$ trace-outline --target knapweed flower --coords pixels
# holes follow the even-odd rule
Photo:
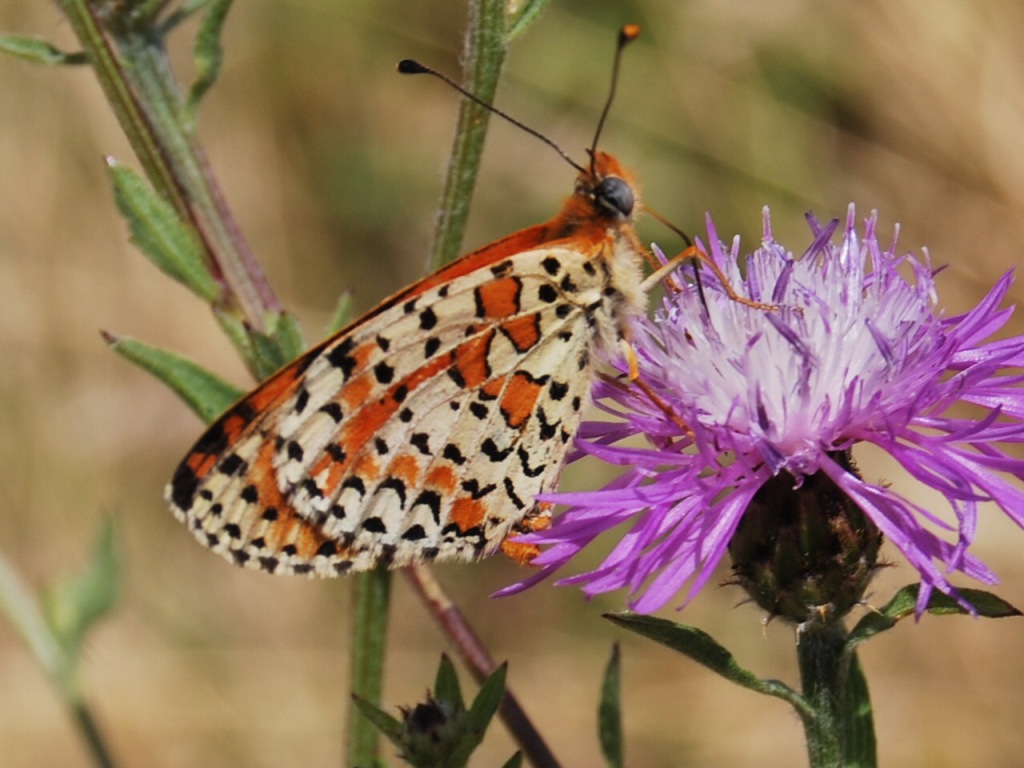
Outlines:
[[[769,548],[782,543],[785,520],[818,516],[820,522],[793,535],[795,547],[845,549],[824,554],[863,582],[846,595],[840,614],[861,598],[883,534],[920,574],[919,613],[934,589],[956,595],[948,579],[955,570],[986,584],[997,582],[994,573],[970,553],[981,504],[994,504],[1024,527],[1024,493],[1010,478],[1024,478],[1024,462],[1006,451],[1024,440],[1024,336],[989,342],[1013,311],[1000,306],[1012,281],[1006,273],[972,311],[947,318],[937,308],[935,272],[927,261],[880,247],[873,214],[859,236],[852,205],[838,244],[832,242],[839,220],[823,227],[810,215],[811,244],[799,258],[773,240],[767,209],[760,249],[741,261],[738,238],[727,250],[708,219],[709,253],[739,295],[776,308],[750,306],[727,296],[708,270],[666,297],[652,320],[638,320],[633,343],[643,380],[656,398],[621,378],[601,381],[594,387],[595,404],[615,420],[584,422],[578,437],[579,451],[627,469],[603,490],[549,495],[546,500],[571,505],[548,529],[522,538],[545,548],[534,561],[541,572],[505,592],[518,591],[563,567],[602,532],[622,528],[622,537],[599,567],[558,583],[580,585],[588,595],[627,588],[632,609],[646,613],[662,607],[688,584],[687,602],[707,581],[728,548],[740,581],[762,577],[757,562],[747,562],[742,572],[735,560],[759,552],[758,535]],[[918,483],[941,494],[949,510],[931,510],[911,500],[909,487],[861,478],[850,456],[863,443],[885,451]],[[788,558],[771,549],[768,560]],[[790,571],[807,565],[790,561]]]

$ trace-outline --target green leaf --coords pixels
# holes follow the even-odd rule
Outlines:
[[[845,685],[843,690],[844,702],[841,709],[842,719],[840,726],[842,730],[843,764],[845,768],[875,768],[877,761],[876,739],[873,724],[873,712],[867,682],[858,658],[856,654],[852,654],[846,673]]]
[[[501,768],[521,768],[523,761],[523,754],[520,752],[516,752]]]
[[[442,654],[435,680],[433,695],[436,700],[448,704],[454,710],[466,710],[456,671],[451,661],[446,654]]]
[[[50,627],[67,655],[73,663],[77,662],[83,639],[88,630],[114,606],[119,586],[119,564],[116,552],[114,524],[107,519],[99,532],[89,563],[81,574],[58,581],[47,590],[43,600],[44,614]]]
[[[249,326],[247,332],[253,353],[252,358],[253,367],[258,379],[263,381],[283,366],[289,361],[277,340],[271,335],[262,332]]]
[[[356,694],[352,694],[352,700],[358,709],[369,721],[399,749],[403,749],[403,725],[400,721],[376,707],[372,704]]]
[[[478,692],[468,712],[468,720],[473,730],[479,734],[479,743],[498,708],[504,696],[507,667],[507,663],[503,663],[488,676]]]
[[[860,643],[895,626],[899,621],[914,614],[920,586],[918,583],[902,587],[882,609],[865,614],[851,632],[847,645],[850,649]],[[967,589],[959,589],[959,595],[974,608],[978,616],[988,618],[1005,618],[1023,615],[1019,610],[1001,598],[983,590]],[[925,612],[935,615],[969,615],[969,611],[954,598],[933,589]]]
[[[351,289],[346,289],[341,293],[336,304],[335,308],[327,327],[327,333],[332,334],[338,331],[344,327],[350,322],[353,311],[353,298]]]
[[[223,55],[221,35],[226,18],[232,4],[232,0],[215,0],[202,21],[194,43],[193,56],[198,76],[191,86],[185,108],[185,123],[191,131],[196,121],[199,102],[216,80],[221,70]]]
[[[48,42],[34,38],[11,35],[0,35],[0,51],[33,63],[49,66],[70,65],[79,65],[88,63],[88,59],[84,52],[68,53],[60,50]]]
[[[507,31],[506,36],[508,41],[512,41],[524,32],[539,16],[541,12],[547,4],[549,0],[524,0],[521,6],[510,14],[507,23]]]
[[[814,716],[805,698],[783,683],[773,680],[762,680],[738,664],[732,654],[709,635],[694,627],[674,623],[667,620],[628,612],[605,614],[606,618],[617,625],[660,643],[687,656],[729,680],[753,691],[783,699],[795,707],[802,717]]]
[[[66,677],[63,673],[66,666],[66,658],[64,651],[46,620],[32,591],[15,569],[4,557],[0,556],[0,613],[5,616],[17,633],[22,639],[42,669],[60,684],[66,683]]]
[[[190,360],[170,352],[127,337],[118,337],[104,332],[104,338],[114,351],[151,373],[178,394],[195,413],[206,423],[210,423],[241,397],[243,392]]]
[[[615,643],[605,673],[598,710],[598,733],[602,751],[610,768],[623,768],[624,764],[622,727],[620,703],[621,671],[619,646]]]
[[[290,362],[298,357],[306,348],[298,322],[294,315],[286,311],[282,312],[272,317],[268,325],[271,335],[280,351],[285,363]]]
[[[114,188],[116,204],[129,224],[132,240],[159,269],[184,285],[208,302],[215,302],[221,297],[221,289],[204,262],[203,252],[192,231],[181,222],[172,206],[164,200],[133,170],[108,157],[109,171]]]

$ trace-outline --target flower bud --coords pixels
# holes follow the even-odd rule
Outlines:
[[[860,601],[875,570],[882,535],[870,518],[821,471],[798,480],[787,472],[781,472],[762,486],[746,510],[729,544],[735,581],[746,590],[758,605],[774,616],[781,616],[799,624],[816,621],[826,623],[838,620]],[[852,473],[856,471],[848,452],[830,454],[831,458]]]

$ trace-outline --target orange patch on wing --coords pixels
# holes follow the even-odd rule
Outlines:
[[[492,399],[497,399],[501,394],[509,377],[505,376],[501,376],[492,379],[485,384],[481,389],[483,393]]]
[[[521,284],[518,279],[511,277],[506,277],[485,283],[477,288],[477,298],[485,316],[494,319],[510,317],[518,313],[520,305]]]
[[[501,409],[508,425],[513,428],[520,428],[533,412],[542,389],[541,385],[531,381],[527,376],[521,373],[516,373],[510,380],[504,396],[501,401]]]
[[[475,389],[486,382],[489,376],[489,366],[487,358],[493,336],[493,330],[460,345],[455,352],[455,366],[464,381],[467,388]]]
[[[452,507],[451,519],[458,527],[464,533],[481,524],[486,514],[486,508],[480,500],[463,497],[455,500]]]
[[[185,462],[188,467],[193,473],[197,479],[203,479],[214,466],[219,458],[217,454],[212,454],[199,451],[194,451],[187,457]]]
[[[397,456],[392,463],[389,469],[389,473],[403,482],[408,487],[412,487],[417,485],[420,468],[418,460],[412,455],[406,454]]]
[[[355,410],[366,401],[372,389],[372,382],[368,376],[364,375],[354,377],[340,390],[340,397],[344,405],[347,410]]]
[[[375,457],[369,454],[362,454],[356,461],[352,468],[352,472],[361,479],[369,481],[376,481],[380,474],[380,466]]]
[[[353,409],[356,411],[343,422],[340,446],[350,458],[354,456],[375,435],[400,407],[401,402],[405,398],[396,398],[396,393],[400,387],[405,391],[406,396],[420,385],[451,365],[454,358],[452,354],[446,354],[415,370],[406,378],[392,387],[382,399],[367,404],[363,398]],[[345,385],[342,394],[343,398],[348,396],[349,388],[354,381]],[[346,472],[351,464],[351,458],[343,465]]]
[[[425,484],[434,488],[445,494],[452,494],[457,487],[458,479],[454,471],[448,466],[440,465],[432,468],[428,473],[425,479]]]
[[[279,552],[285,545],[294,544],[297,550],[297,555],[303,558],[311,558],[327,539],[319,530],[300,517],[282,494],[278,486],[273,468],[274,446],[273,441],[266,441],[261,447],[258,455],[250,470],[259,491],[260,504],[262,508],[273,507],[278,511],[277,519],[268,525],[263,537],[269,550]]]
[[[283,369],[262,384],[245,399],[244,403],[252,408],[256,413],[262,413],[280,401],[284,395],[290,394],[299,376],[297,363]]]
[[[537,345],[540,340],[540,319],[538,314],[519,316],[500,325],[502,331],[509,339],[518,352],[525,353]]]

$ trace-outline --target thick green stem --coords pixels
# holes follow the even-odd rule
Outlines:
[[[428,263],[430,270],[436,269],[459,256],[486,135],[490,114],[486,109],[465,98],[461,106],[444,188],[441,197],[435,232]],[[507,50],[506,27],[506,0],[471,0],[464,53],[464,87],[486,103],[493,102]]]
[[[392,575],[384,567],[353,576],[355,600],[350,664],[351,692],[379,708],[381,700],[390,590]],[[368,768],[379,764],[379,733],[375,726],[351,705],[348,710],[346,761],[347,768]]]
[[[815,714],[804,718],[810,768],[841,768],[845,765],[842,741],[842,725],[845,719],[843,711],[844,697],[842,687],[843,652],[848,634],[839,623],[834,623],[823,626],[815,626],[801,633],[797,650],[804,697],[810,704]]]

